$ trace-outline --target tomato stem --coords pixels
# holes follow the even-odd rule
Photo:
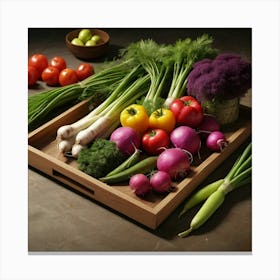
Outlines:
[[[155,130],[151,130],[149,134],[152,138],[153,137],[156,135],[156,131]]]
[[[188,100],[189,101],[185,101],[183,102],[185,106],[190,106],[192,101]]]

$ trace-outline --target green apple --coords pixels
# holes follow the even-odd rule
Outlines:
[[[84,45],[83,41],[78,38],[74,38],[71,42],[71,44],[79,46],[84,46]]]
[[[79,32],[78,37],[81,41],[83,41],[84,44],[89,40],[91,39],[92,35],[90,30],[88,29],[83,29]]]
[[[101,42],[101,37],[98,35],[96,34],[92,36],[91,39],[91,40],[96,42],[97,43]]]
[[[88,40],[85,45],[86,46],[96,46],[97,45],[96,41],[92,40]]]

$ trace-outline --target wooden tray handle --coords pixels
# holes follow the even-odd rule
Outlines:
[[[92,188],[89,188],[85,186],[79,182],[67,176],[55,169],[52,169],[52,176],[58,180],[80,192],[84,193],[86,195],[92,197],[90,198],[94,198],[95,192]]]

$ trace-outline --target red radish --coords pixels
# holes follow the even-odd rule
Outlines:
[[[172,183],[170,175],[166,172],[162,171],[157,171],[159,172],[154,173],[150,179],[150,183],[152,188],[155,192],[161,193],[165,193],[169,191],[171,187],[171,183]]]
[[[135,194],[139,196],[143,196],[149,192],[151,188],[150,182],[148,178],[143,174],[135,174],[130,178],[129,183],[130,188],[134,191]]]
[[[193,128],[186,126],[179,126],[172,131],[170,135],[170,139],[172,143],[176,148],[180,148],[187,151],[193,155],[199,152],[200,146],[201,146],[201,142],[200,138],[197,133]]]
[[[214,131],[210,133],[206,140],[206,144],[208,148],[212,151],[218,152],[223,150],[227,144],[228,143],[224,135],[221,131]]]
[[[202,121],[197,128],[197,129],[199,133],[202,137],[202,138],[206,138],[211,132],[216,131],[220,131],[220,125],[215,117],[211,115],[207,114],[205,114]]]
[[[127,155],[130,155],[134,153],[136,147],[138,149],[140,146],[141,140],[140,136],[137,131],[130,127],[120,127],[113,131],[113,132],[110,137],[110,140],[116,143],[120,151]]]
[[[182,178],[186,176],[190,168],[190,163],[188,155],[181,149],[179,148],[169,148],[171,149],[167,149],[160,154],[157,160],[157,167],[159,171],[164,171],[168,173],[170,175],[171,179],[178,179]]]

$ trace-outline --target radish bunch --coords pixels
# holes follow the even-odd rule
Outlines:
[[[129,181],[129,185],[130,187],[134,192],[137,196],[143,196],[147,195],[150,191],[154,191],[156,193],[161,194],[168,193],[172,187],[172,181],[170,176],[167,172],[163,171],[157,171],[157,172],[153,174],[150,178],[147,176],[143,174],[139,173],[132,176]]]

